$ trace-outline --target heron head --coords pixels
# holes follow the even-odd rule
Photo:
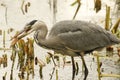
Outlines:
[[[26,36],[34,31],[35,31],[39,29],[44,25],[45,25],[44,22],[37,20],[32,20],[32,21],[26,24],[23,30],[19,31],[15,36],[13,36],[11,40],[17,39],[18,40]]]

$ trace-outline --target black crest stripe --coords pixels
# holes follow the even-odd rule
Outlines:
[[[34,20],[30,22],[29,25],[33,25],[37,20]]]

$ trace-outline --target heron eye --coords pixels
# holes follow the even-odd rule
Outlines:
[[[27,26],[24,28],[27,33],[31,28],[33,26],[29,25],[25,25]]]

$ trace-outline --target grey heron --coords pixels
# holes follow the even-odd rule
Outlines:
[[[26,25],[24,29],[14,36],[13,39],[15,38],[19,39],[18,40],[35,31],[34,38],[36,43],[40,46],[44,48],[50,49],[56,51],[54,52],[60,53],[64,55],[68,55],[71,56],[73,63],[73,57],[77,56],[81,56],[82,61],[85,68],[85,75],[84,80],[86,80],[88,74],[88,70],[84,59],[84,54],[86,54],[93,51],[94,50],[100,49],[108,46],[120,43],[120,40],[110,32],[108,31],[107,31],[99,26],[88,22],[77,20],[67,20],[58,22],[55,24],[53,26],[49,34],[48,35],[48,30],[46,24],[43,22],[38,20],[34,20],[32,21]],[[73,64],[73,68],[75,67]]]

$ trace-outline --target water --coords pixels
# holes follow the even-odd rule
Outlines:
[[[8,23],[6,25],[5,18],[5,7],[1,6],[0,7],[0,29],[5,30],[6,32],[6,48],[9,48],[11,42],[9,41],[11,36],[12,36],[16,33],[14,32],[23,28],[25,24],[34,19],[38,19],[44,21],[47,25],[49,30],[51,29],[53,22],[53,14],[51,9],[50,11],[50,7],[48,3],[48,0],[25,0],[25,4],[30,1],[31,5],[28,9],[28,14],[27,12],[24,16],[22,13],[20,7],[21,9],[21,6],[22,0],[1,0],[0,3],[0,4],[4,3],[7,7],[7,19]],[[116,19],[113,14],[114,14],[114,1],[112,0],[106,0],[102,1],[102,10],[96,14],[93,7],[94,1],[84,0],[81,0],[81,7],[76,17],[76,19],[81,20],[89,21],[104,27],[105,13],[106,9],[105,11],[106,4],[110,6],[111,6],[111,11],[112,15],[111,19],[114,21],[116,21]],[[70,20],[72,19],[74,14],[77,7],[77,5],[73,6],[73,7],[69,5],[74,2],[72,1],[74,0],[58,0],[58,4],[56,18],[56,22],[63,20]],[[102,68],[104,71],[104,73],[120,74],[120,66],[119,62],[117,65],[116,61],[118,60],[118,55],[117,57],[116,55],[116,53],[112,59],[107,59],[101,58],[103,59],[99,60],[103,62]],[[86,55],[85,58],[86,63],[89,70],[89,74],[87,80],[98,80],[97,65],[96,59],[94,56],[90,55]],[[58,72],[58,80],[71,80],[72,76],[72,68],[71,63],[65,65],[64,69],[63,66],[62,56],[60,62],[60,67],[57,68]],[[10,59],[11,53],[10,49],[9,51],[3,52],[5,51],[0,51],[0,57],[2,57],[2,54],[7,54],[8,56],[8,65],[6,68],[0,67],[0,80],[2,80],[3,75],[7,72],[6,79],[6,80],[10,80],[10,77],[12,62]],[[35,53],[35,58],[37,55],[37,57],[46,63],[46,61],[45,56],[47,55],[47,51],[48,52],[54,53],[53,52],[52,50],[47,50],[40,47],[35,44],[34,43]],[[44,66],[43,69],[43,80],[49,80],[50,78],[50,74],[52,73],[54,65],[52,61],[50,64],[46,64],[45,68]],[[75,80],[82,80],[84,76],[82,74],[82,66],[81,59],[79,58],[75,58],[75,61],[77,61],[79,65],[79,73],[75,78]],[[30,77],[30,80],[40,80],[39,71],[39,66],[37,65],[35,65],[35,75],[33,79],[31,75]],[[16,58],[13,75],[14,75],[13,79],[15,80],[19,80],[19,79],[18,75],[19,71],[17,68],[17,59],[19,58]],[[119,78],[116,78],[109,77],[105,78],[102,78],[102,80],[120,80]],[[7,34],[7,30],[10,28],[11,28],[15,29],[13,33]],[[1,40],[0,47],[1,48],[3,47],[2,40],[3,36],[0,36],[0,42]],[[52,80],[56,80],[56,76],[54,72]],[[71,61],[70,57],[67,57],[67,61]],[[32,37],[33,34],[32,34],[28,37]],[[94,57],[95,61],[93,61],[93,59]]]

